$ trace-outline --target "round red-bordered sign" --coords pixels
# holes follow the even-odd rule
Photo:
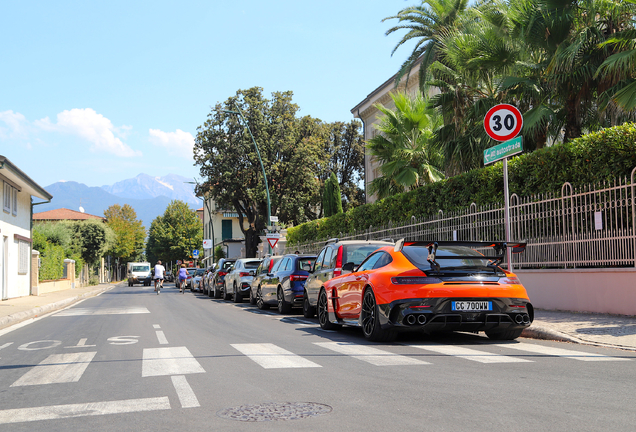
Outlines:
[[[484,126],[485,130],[490,137],[497,141],[507,141],[517,136],[521,130],[523,125],[523,117],[520,111],[514,106],[507,104],[500,104],[491,108],[487,113],[484,119]]]

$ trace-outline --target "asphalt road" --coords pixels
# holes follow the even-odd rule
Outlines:
[[[299,312],[286,316],[261,311],[245,303],[238,305],[190,293],[180,294],[171,283],[157,296],[151,288],[121,286],[24,326],[0,331],[0,431],[252,431],[364,431],[633,431],[636,420],[635,388],[636,352],[528,339],[507,343],[493,342],[479,335],[461,334],[439,337],[402,337],[392,344],[367,343],[358,328],[329,333],[320,329],[315,320],[306,320]]]

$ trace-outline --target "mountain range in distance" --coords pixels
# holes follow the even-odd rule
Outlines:
[[[190,183],[191,179],[174,174],[169,174],[162,177],[153,177],[142,173],[133,178],[100,187],[90,187],[84,184],[72,181],[56,182],[44,188],[53,196],[51,202],[34,207],[34,213],[63,208],[79,211],[81,206],[86,213],[103,217],[105,210],[110,206],[116,204],[123,205],[128,204],[133,208],[145,227],[149,228],[152,220],[164,213],[166,208],[172,200],[180,200],[186,203],[194,210],[202,207],[202,200],[196,197],[194,191],[195,185]]]

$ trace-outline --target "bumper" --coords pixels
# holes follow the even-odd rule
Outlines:
[[[530,326],[534,318],[534,309],[527,299],[503,298],[427,298],[425,299],[414,299],[400,300],[387,304],[378,305],[381,328],[390,328],[401,331],[420,331],[428,333],[439,331],[483,331],[495,329],[522,329]],[[493,310],[473,312],[453,311],[451,307],[453,301],[491,301]]]

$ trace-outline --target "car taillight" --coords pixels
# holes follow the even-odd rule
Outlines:
[[[218,274],[219,276],[223,276],[227,275],[227,272],[219,271]]]
[[[521,284],[520,280],[516,277],[504,277],[506,278],[501,278],[499,279],[499,283],[506,284]]]
[[[406,284],[411,285],[430,284],[434,284],[443,282],[440,279],[432,277],[419,277],[416,276],[412,277],[391,277],[391,283],[401,285]]]
[[[250,276],[250,273],[248,272],[240,272],[240,277],[245,277]]]
[[[341,245],[338,249],[335,268],[333,274],[334,277],[340,276],[342,273],[342,264],[343,250],[343,246]]]
[[[291,275],[290,277],[290,281],[302,281],[307,279],[309,277],[306,275]]]

